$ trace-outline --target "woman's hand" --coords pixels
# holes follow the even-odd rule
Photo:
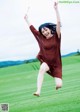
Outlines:
[[[24,18],[28,25],[29,26],[31,26],[31,24],[28,19],[28,15],[26,13],[24,17]]]
[[[27,22],[28,18],[28,15],[30,7],[29,8],[28,6],[27,11],[25,15],[24,18]]]
[[[58,8],[58,2],[54,2],[54,9],[57,10]]]
[[[25,14],[24,18],[27,22],[28,18],[27,14]]]
[[[30,21],[29,23],[28,14],[30,7],[28,7],[27,12],[24,17],[24,18],[27,23],[29,27],[31,25]]]

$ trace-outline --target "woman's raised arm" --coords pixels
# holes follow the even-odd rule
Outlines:
[[[56,14],[57,21],[57,25],[56,29],[58,36],[59,39],[60,37],[60,33],[61,35],[60,28],[61,24],[60,19],[60,17],[58,9],[58,3],[56,2],[54,2],[54,7]]]
[[[28,25],[31,31],[37,40],[38,40],[38,36],[40,35],[39,31],[37,31],[35,27],[31,24],[28,18],[27,13],[24,17],[24,18]]]

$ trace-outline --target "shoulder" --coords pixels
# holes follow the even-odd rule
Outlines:
[[[56,31],[54,34],[54,36],[59,39],[61,38],[61,33],[60,33],[59,37]]]
[[[34,35],[35,34],[36,36],[40,36],[40,32],[32,25],[30,25],[30,29]]]

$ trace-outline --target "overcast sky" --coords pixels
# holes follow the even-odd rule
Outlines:
[[[30,31],[24,19],[24,16],[27,11],[27,8],[30,7],[28,14],[29,18],[29,19],[36,29],[38,29],[39,25],[46,22],[51,22],[56,23],[56,18],[55,11],[53,7],[53,0],[0,0],[0,61],[7,60],[21,60],[35,58],[38,52],[39,52],[39,48],[37,42],[34,37],[32,33]],[[80,3],[70,3],[72,4],[66,3],[59,3],[59,10],[62,26],[61,31],[62,35],[61,50],[61,55],[66,54],[68,53],[77,51],[77,49],[80,49]],[[76,0],[79,1],[80,1],[80,0]]]

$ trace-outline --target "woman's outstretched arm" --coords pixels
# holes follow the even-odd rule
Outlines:
[[[31,24],[28,18],[27,13],[24,17],[24,18],[28,25],[35,38],[38,40],[38,36],[40,35],[39,31],[37,31],[35,27]]]
[[[58,36],[59,39],[60,37],[60,33],[61,35],[60,28],[61,24],[60,19],[60,17],[58,9],[58,3],[56,2],[54,2],[54,7],[56,14],[57,21],[57,25],[56,29]]]

